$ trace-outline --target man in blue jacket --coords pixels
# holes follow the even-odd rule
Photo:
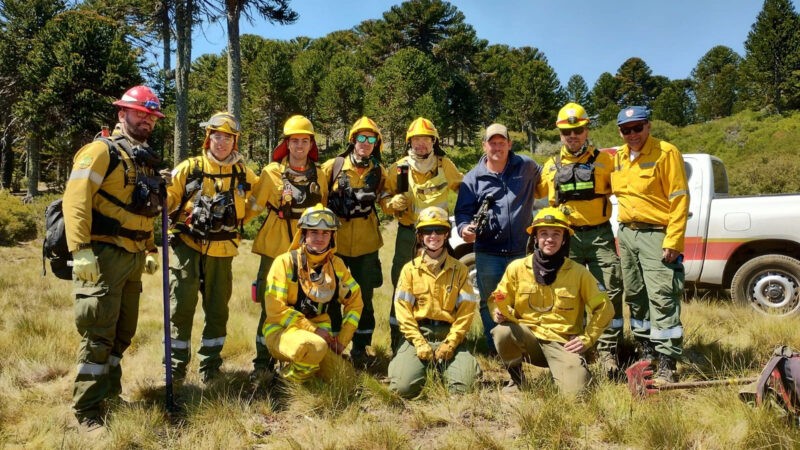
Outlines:
[[[518,155],[511,151],[512,144],[506,125],[493,124],[486,128],[483,144],[485,154],[471,171],[466,174],[460,187],[455,209],[455,218],[458,232],[465,242],[473,242],[476,259],[478,289],[480,294],[480,313],[489,354],[496,354],[490,330],[495,326],[486,304],[487,300],[498,284],[508,264],[515,259],[525,255],[527,242],[526,229],[532,219],[535,188],[540,179],[541,167],[529,157]],[[485,201],[489,206],[486,226],[478,234],[473,219]]]

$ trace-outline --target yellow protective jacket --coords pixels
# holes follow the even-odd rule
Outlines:
[[[383,240],[380,232],[377,214],[371,214],[365,217],[346,219],[340,217],[341,225],[336,234],[336,246],[338,254],[350,257],[356,257],[378,251],[383,245]],[[341,173],[349,178],[350,186],[355,189],[365,187],[366,179],[373,167],[373,162],[360,173],[353,165],[349,157],[344,157]],[[376,208],[378,204],[386,213],[386,204],[390,200],[383,187],[387,181],[387,171],[381,166],[381,185],[377,194]],[[322,166],[326,184],[331,178],[336,157],[325,162]],[[328,195],[332,195],[338,188],[338,180],[334,180],[333,185],[329,186]]]
[[[595,193],[603,196],[588,200],[569,200],[560,205],[557,202],[555,183],[555,179],[557,172],[555,157],[548,159],[543,166],[542,175],[536,191],[536,197],[541,198],[547,196],[550,205],[561,209],[569,218],[572,226],[588,226],[602,224],[610,219],[612,211],[612,206],[609,200],[611,193],[611,183],[610,179],[613,168],[613,158],[607,153],[599,151],[594,161],[595,169]],[[562,165],[587,163],[596,149],[589,145],[587,150],[577,158],[563,145],[560,152]]]
[[[92,241],[106,242],[122,248],[129,252],[139,252],[147,250],[155,251],[153,232],[155,218],[134,214],[115,204],[98,193],[100,189],[126,204],[130,204],[136,180],[136,168],[130,156],[124,151],[118,151],[121,161],[113,171],[106,176],[110,161],[109,148],[105,142],[94,141],[80,148],[74,157],[72,170],[63,197],[63,209],[68,250],[72,252],[78,250],[80,244],[88,244]],[[93,209],[105,216],[119,221],[122,227],[129,230],[149,232],[149,238],[142,240],[133,240],[126,237],[91,234]],[[139,169],[148,171],[153,176],[151,169]]]
[[[400,212],[388,207],[384,209],[386,214],[400,214],[398,221],[401,225],[412,226],[416,223],[418,212],[428,206],[438,206],[449,211],[447,203],[447,189],[457,195],[463,175],[449,158],[443,156],[431,155],[439,159],[436,170],[426,173],[420,173],[410,168],[411,179],[409,183],[409,191],[405,193],[409,200],[409,207],[404,211]],[[408,164],[409,156],[405,156],[390,166],[386,183],[386,189],[390,196],[397,195],[397,166],[401,164]],[[444,203],[437,201],[438,194],[443,192]],[[435,178],[440,178],[438,182],[429,183]],[[430,188],[423,187],[431,184]]]
[[[222,165],[203,154],[183,161],[172,172],[173,179],[172,185],[167,188],[168,197],[167,199],[168,211],[172,212],[179,207],[184,194],[188,178],[197,166],[205,173],[202,180],[202,193],[211,198],[218,192],[228,191],[234,182],[233,192],[237,221],[243,223],[247,209],[246,204],[253,188],[257,186],[258,178],[253,171],[240,162],[232,165]],[[171,228],[170,233],[177,233],[180,239],[193,249],[204,254],[215,257],[232,257],[238,255],[239,236],[232,240],[212,241],[201,242],[190,235]],[[194,199],[196,194],[192,194],[177,217],[176,223],[186,223],[188,217],[194,206]],[[232,175],[235,164],[238,173],[244,172],[248,186],[244,186],[241,190],[237,188],[238,176],[235,180]]]
[[[331,327],[329,314],[324,313],[310,319],[294,308],[298,298],[298,283],[294,269],[291,252],[285,252],[277,257],[271,267],[266,278],[265,304],[267,316],[263,332],[265,339],[271,334],[284,329],[298,328],[314,333],[319,326],[329,331]],[[363,302],[360,288],[341,258],[334,255],[335,248],[328,251],[339,285],[338,301],[343,307],[341,330],[338,335],[338,340],[342,345],[347,346],[351,340],[357,328],[363,308]],[[290,250],[304,251],[300,248],[300,238],[301,232],[299,229],[295,234]]]
[[[396,316],[401,330],[406,338],[416,345],[426,341],[419,329],[418,321],[424,319],[447,322],[452,324],[445,340],[456,347],[462,343],[471,326],[474,314],[480,298],[474,293],[468,278],[468,268],[462,263],[448,255],[440,272],[435,276],[422,261],[423,256],[418,256],[404,266],[400,274],[394,300]]]
[[[254,189],[253,196],[249,203],[246,220],[261,213],[264,209],[268,210],[266,219],[259,231],[253,243],[252,252],[274,258],[288,250],[293,237],[289,233],[285,219],[279,217],[275,210],[280,208],[283,189],[283,181],[282,176],[284,171],[288,166],[288,158],[284,158],[281,162],[272,162],[265,167],[260,174],[258,186]],[[317,181],[320,187],[321,202],[324,206],[327,201],[327,183],[324,172],[317,166]],[[297,219],[290,219],[292,234],[297,230]],[[314,163],[309,160],[309,165]]]
[[[565,343],[577,336],[581,339],[586,347],[592,346],[609,324],[614,315],[614,309],[605,292],[599,290],[597,281],[587,268],[567,258],[560,269],[554,282],[550,285],[540,285],[535,280],[532,265],[532,256],[526,256],[510,263],[495,291],[489,299],[489,308],[492,313],[499,307],[504,315],[512,320],[528,327],[537,338],[561,343]],[[584,329],[584,311],[588,311],[592,316]],[[514,311],[508,311],[509,305]]]
[[[681,154],[673,144],[649,136],[640,154],[634,161],[630,161],[630,151],[627,145],[622,146],[613,159],[615,168],[611,176],[612,190],[618,201],[618,219],[620,223],[641,222],[666,226],[666,234],[662,247],[682,252],[684,248],[684,240],[690,200],[684,162]]]

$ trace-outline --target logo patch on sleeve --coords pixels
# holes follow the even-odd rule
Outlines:
[[[93,158],[89,155],[85,155],[78,161],[77,166],[79,169],[83,169],[88,168],[91,164],[93,160]]]

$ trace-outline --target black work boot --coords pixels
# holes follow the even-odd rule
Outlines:
[[[507,383],[502,389],[502,393],[516,393],[520,391],[522,387],[526,380],[522,364],[506,368],[511,378]]]
[[[661,354],[659,357],[658,369],[655,376],[655,380],[657,384],[674,383],[678,381],[676,363],[675,359],[669,356]]]
[[[654,362],[656,358],[656,352],[652,344],[649,340],[637,340],[637,355],[639,360],[649,360],[652,362]]]

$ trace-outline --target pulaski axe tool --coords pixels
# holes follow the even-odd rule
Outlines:
[[[626,370],[627,381],[628,387],[632,395],[636,397],[645,397],[656,393],[663,390],[671,390],[700,388],[727,385],[740,385],[755,382],[758,377],[744,378],[732,378],[717,380],[693,381],[670,383],[658,382],[652,378],[654,372],[651,360],[643,360],[635,363]]]

